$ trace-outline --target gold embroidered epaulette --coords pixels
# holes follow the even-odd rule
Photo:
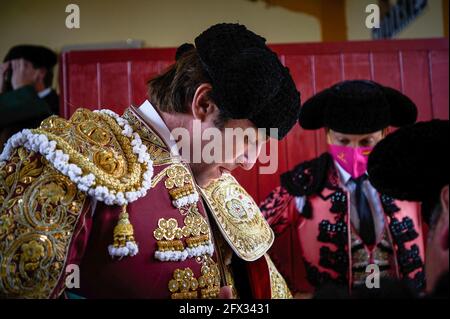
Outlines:
[[[64,282],[65,268],[71,241],[76,235],[75,230],[83,213],[87,212],[89,207],[86,203],[86,194],[78,190],[75,184],[67,177],[60,173],[41,155],[21,147],[13,150],[8,160],[0,165],[0,298],[47,298],[58,297],[61,291],[55,289],[60,281]]]
[[[270,278],[271,292],[271,299],[293,299],[292,294],[285,280],[276,267],[268,254],[265,254],[264,257],[268,266],[269,274]]]
[[[153,173],[153,165],[146,146],[142,144],[139,134],[135,133],[127,120],[108,110],[92,111],[85,109],[78,109],[69,120],[54,116],[44,120],[38,129],[24,130],[13,136],[6,145],[4,151],[0,157],[0,162],[6,160],[14,149],[20,146],[43,155],[54,168],[72,181],[82,191],[109,205],[124,205],[144,196],[151,185],[151,180]]]
[[[132,111],[134,107],[129,107],[131,108],[126,109],[122,117],[127,120],[133,129],[138,132],[142,140],[142,143],[148,148],[148,152],[153,162],[153,167],[157,166],[164,165],[176,162],[179,162],[179,160],[175,159],[170,152],[169,148],[162,139],[155,131],[155,130],[148,125],[142,120],[138,118],[135,111]]]
[[[16,134],[9,139],[0,157],[0,167],[8,160],[13,152],[19,147],[40,154],[54,169],[73,183],[78,190],[108,205],[117,205],[124,206],[117,225],[114,229],[114,243],[108,247],[109,254],[114,257],[135,256],[138,252],[138,246],[134,239],[134,230],[129,220],[126,205],[146,195],[152,184],[153,168],[153,163],[146,146],[142,142],[139,134],[135,132],[127,120],[109,110],[92,111],[85,109],[78,109],[68,120],[55,116],[50,117],[42,122],[38,129],[26,129]]]
[[[274,241],[274,233],[262,215],[257,205],[252,198],[235,179],[231,174],[223,174],[221,178],[215,180],[201,190],[204,198],[210,210],[224,237],[235,253],[241,258],[246,261],[255,261],[264,255],[272,245]]]

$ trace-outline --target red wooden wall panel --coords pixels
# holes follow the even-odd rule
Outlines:
[[[146,99],[147,93],[146,82],[173,62],[176,49],[172,48],[162,49],[144,49],[85,51],[67,52],[62,55],[60,71],[61,91],[61,114],[68,118],[77,107],[97,108],[110,108],[120,114],[130,104],[138,105]]]
[[[68,82],[66,92],[62,91],[62,95],[69,95],[72,99],[65,101],[64,110],[73,110],[79,107],[98,108],[99,102],[98,95],[99,97],[98,91],[97,64],[91,64],[86,66],[74,65],[70,67],[72,72],[70,78],[64,79]],[[67,113],[63,113],[61,114],[67,115]]]
[[[402,76],[403,88],[403,92],[413,100],[419,107],[419,121],[431,120],[432,116],[431,91],[430,84],[429,56],[427,51],[410,51],[408,52],[402,52],[401,57]]]
[[[342,56],[341,60],[343,64],[343,80],[360,79],[373,79],[371,67],[370,54],[368,53],[357,53],[353,54],[346,54]]]
[[[399,52],[376,52],[371,54],[371,58],[373,71],[373,80],[398,90],[402,90],[402,77],[400,63]]]
[[[316,132],[303,130],[297,124],[292,131],[291,131],[287,140],[287,149],[290,150],[297,148],[302,150],[302,152],[297,152],[287,151],[287,164],[290,169],[300,162],[314,158],[317,153],[316,136]],[[314,79],[313,56],[307,55],[297,55],[295,56],[287,56],[285,60],[286,61],[286,65],[290,70],[294,80],[299,90],[301,90],[301,97],[303,101],[315,94]]]
[[[130,105],[131,101],[130,96],[130,90],[128,68],[128,62],[114,62],[112,63],[103,63],[99,65],[100,91],[99,97],[100,101],[99,105],[103,108],[108,108],[116,112],[121,113],[124,105]],[[103,80],[108,79],[110,80]]]
[[[419,108],[419,120],[426,120],[436,118],[449,119],[449,102],[448,39],[431,39],[429,40],[407,40],[273,45],[272,47],[279,55],[284,64],[290,68],[292,75],[304,101],[317,92],[339,81],[351,79],[371,79],[385,85],[401,90],[413,99]],[[166,49],[140,49],[68,52],[63,54],[60,68],[62,113],[65,117],[69,117],[77,107],[98,108],[111,108],[120,114],[129,104],[139,105],[147,98],[146,82],[172,63],[175,52],[174,48]],[[326,151],[325,135],[323,130],[315,132],[305,131],[296,126],[284,141],[278,143],[278,169],[276,173],[269,175],[258,174],[259,163],[250,171],[237,170],[234,174],[251,195],[259,202],[267,196],[272,189],[279,185],[279,175],[303,161],[311,159]],[[284,273],[295,286],[300,287],[302,283],[302,277],[295,267],[298,265],[300,256],[294,252],[299,250],[296,225],[292,225],[284,234],[277,239],[271,252],[278,261],[282,262]]]
[[[449,92],[448,88],[449,82],[449,55],[448,51],[434,51],[429,53],[430,65],[431,96],[432,100],[433,112],[433,118],[449,119],[449,109],[448,105],[449,101]]]

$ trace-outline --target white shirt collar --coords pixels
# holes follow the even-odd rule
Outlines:
[[[338,171],[340,178],[342,184],[345,185],[351,180],[352,176],[336,161],[334,161],[336,167]]]
[[[172,155],[179,156],[178,148],[174,138],[170,132],[167,126],[161,117],[151,103],[147,100],[136,110],[146,123],[150,125],[154,128],[170,149]]]
[[[40,98],[42,99],[43,98],[50,94],[52,89],[53,88],[49,87],[37,93],[39,97]]]

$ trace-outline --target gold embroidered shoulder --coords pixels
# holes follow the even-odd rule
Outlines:
[[[76,185],[66,176],[57,171],[43,156],[33,151],[29,151],[23,147],[18,147],[12,151],[8,160],[0,166],[0,298],[48,298],[57,297],[59,293],[55,289],[65,272],[65,264],[69,251],[70,242],[76,235],[76,228],[83,212],[87,212],[89,208],[86,194],[77,189]]]
[[[257,205],[252,198],[235,179],[231,174],[223,174],[220,178],[215,180],[201,190],[204,198],[210,209],[212,214],[224,237],[237,256],[246,261],[255,261],[264,255],[270,248],[274,241],[274,233],[262,215]]]
[[[103,202],[108,205],[125,205],[144,196],[151,186],[151,180],[153,173],[152,161],[146,147],[138,134],[134,132],[128,121],[109,110],[104,110],[92,112],[86,109],[78,109],[68,121],[57,116],[53,116],[43,121],[38,129],[24,130],[13,136],[7,143],[3,152],[0,156],[0,164],[9,158],[15,148],[20,147],[39,153],[59,172],[70,179],[78,189]]]
[[[87,209],[88,198],[94,198],[108,205],[126,205],[146,195],[152,184],[153,164],[147,148],[127,120],[108,110],[92,111],[85,109],[78,109],[68,121],[54,115],[43,121],[38,129],[25,129],[9,139],[0,157],[0,297],[41,298],[55,297],[55,289],[63,276],[71,241],[78,226],[78,222]],[[119,250],[120,256],[135,255],[138,249],[133,237],[133,231],[125,213],[120,216],[119,228],[126,230],[125,247],[119,245],[109,248],[112,252]]]

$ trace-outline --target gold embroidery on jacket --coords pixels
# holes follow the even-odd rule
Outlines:
[[[189,268],[185,268],[184,270],[178,269],[174,270],[173,279],[168,283],[169,291],[172,293],[171,298],[174,299],[198,299],[198,289],[199,285],[198,281],[194,276],[193,271]]]
[[[17,148],[4,166],[0,167],[0,296],[8,298],[47,298],[51,296],[58,282],[65,273],[64,268],[71,239],[86,198],[69,179],[52,168],[42,156],[28,151],[23,148]]]
[[[217,264],[209,257],[199,258],[198,262],[202,262],[201,273],[200,277],[195,278],[194,273],[190,268],[181,269],[177,269],[174,271],[173,278],[169,281],[168,288],[172,295],[171,296],[172,299],[198,299],[196,298],[206,299],[217,298],[220,293],[220,273]]]
[[[279,272],[274,264],[268,254],[264,254],[269,270],[270,279],[271,287],[271,299],[293,299],[293,297],[284,278]]]
[[[352,247],[351,251],[352,257],[352,277],[354,286],[364,285],[368,274],[365,270],[369,264],[374,264],[380,267],[380,277],[395,277],[396,274],[394,266],[395,264],[393,252],[393,246],[389,239],[388,232],[385,227],[383,231],[383,237],[380,243],[373,248],[371,255],[369,254],[360,238],[355,235],[354,229],[351,234]]]
[[[104,186],[111,191],[122,192],[135,191],[142,187],[143,175],[146,170],[146,164],[140,164],[132,150],[131,140],[122,134],[122,129],[113,117],[105,114],[92,112],[86,109],[78,109],[68,121],[59,117],[53,116],[43,121],[39,129],[32,130],[33,133],[46,135],[49,140],[56,141],[58,148],[70,157],[70,162],[81,168],[84,174],[91,173],[95,176],[95,186]]]
[[[148,127],[128,108],[124,113],[123,117],[129,122],[135,132],[138,132],[144,145],[146,146],[152,160],[154,166],[164,165],[174,161],[167,147],[161,138],[153,131]]]
[[[208,224],[200,214],[191,213],[184,217],[184,222],[185,226],[181,228],[178,226],[178,222],[173,217],[167,220],[163,218],[159,219],[158,224],[158,228],[153,233],[154,237],[157,241],[158,251],[183,251],[187,247],[192,248],[207,244],[210,242],[210,233]],[[182,239],[185,239],[186,245],[183,243]]]
[[[158,250],[163,252],[168,251],[184,251],[184,246],[182,241],[183,235],[182,229],[178,227],[178,221],[172,218],[167,220],[163,218],[158,221],[158,228],[153,232],[154,236],[157,241]]]
[[[223,174],[222,177],[210,183],[207,187],[202,189],[203,196],[210,209],[213,216],[226,240],[237,255],[246,261],[253,261],[258,259],[264,255],[274,242],[274,234],[270,227],[260,212],[259,208],[251,197],[230,174]]]
[[[191,171],[177,158],[172,156],[162,139],[149,127],[143,123],[129,108],[125,112],[123,117],[128,120],[133,129],[140,134],[142,141],[147,147],[153,161],[154,166],[169,165],[152,178],[152,189],[163,180],[172,202],[196,193],[195,183]],[[177,208],[183,218],[184,225],[180,225],[175,218],[159,218],[158,227],[153,231],[153,235],[157,242],[157,252],[164,252],[171,251],[180,252],[186,249],[211,244],[211,237],[210,228],[204,216],[200,215],[196,202]],[[173,277],[167,285],[173,299],[218,298],[220,291],[220,282],[221,278],[218,266],[210,256],[206,254],[194,258],[201,265],[200,276],[196,278],[192,269],[188,268],[175,270]]]
[[[177,200],[184,197],[191,195],[195,193],[194,182],[190,173],[187,168],[181,164],[170,166],[166,171],[167,178],[165,181],[165,186],[169,191],[172,200]]]

